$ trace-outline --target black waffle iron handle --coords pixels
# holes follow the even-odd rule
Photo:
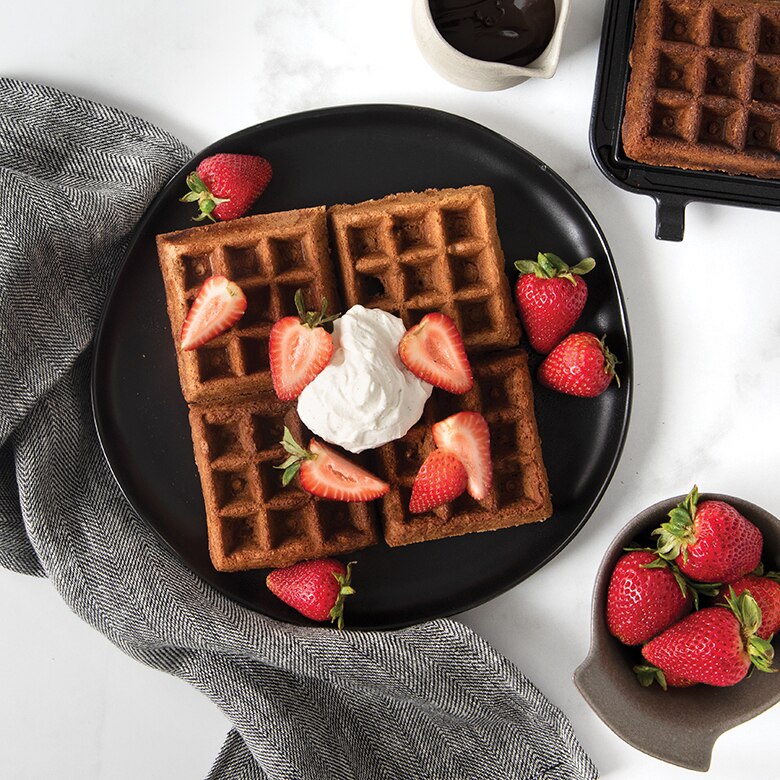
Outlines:
[[[656,226],[655,237],[660,240],[675,241],[682,241],[685,228],[685,208],[690,199],[677,195],[659,194],[654,196],[656,204]]]

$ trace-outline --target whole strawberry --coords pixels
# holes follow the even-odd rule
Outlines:
[[[694,486],[692,490],[680,504],[669,512],[669,520],[653,531],[653,535],[658,536],[657,549],[660,556],[669,560],[673,560],[685,575],[695,581],[729,583],[756,569],[760,562],[763,540],[760,530],[730,505],[722,501],[710,500],[699,501],[698,487]]]
[[[692,611],[694,603],[694,593],[674,565],[665,561],[649,550],[635,550],[627,553],[618,560],[608,585],[606,615],[609,632],[626,645],[642,645]]]
[[[279,598],[305,616],[315,621],[323,622],[329,620],[337,623],[339,630],[344,627],[344,599],[355,592],[350,583],[352,562],[346,565],[336,559],[320,559],[301,562],[286,568],[273,570],[267,575],[266,582],[268,588]]]
[[[722,587],[718,594],[718,603],[724,603],[731,590],[738,596],[747,591],[756,601],[761,611],[762,621],[757,631],[758,636],[769,641],[780,628],[780,583],[777,579],[778,575],[773,573],[765,576],[759,576],[751,574],[739,578],[730,584]]]
[[[197,167],[196,171],[189,174],[186,181],[190,191],[179,199],[183,202],[198,202],[200,211],[193,221],[210,220],[214,222],[218,219],[224,221],[244,216],[268,185],[272,177],[272,166],[265,158],[254,155],[221,153],[203,159]]]
[[[703,609],[687,616],[647,643],[642,650],[643,657],[666,675],[676,679],[722,687],[734,685],[746,676],[752,664],[762,671],[776,671],[771,667],[774,651],[771,644],[757,636],[756,632],[761,622],[761,612],[755,600],[747,592],[739,596],[728,598],[728,607],[715,606]]]
[[[588,257],[571,267],[555,254],[539,252],[537,260],[520,260],[515,262],[515,266],[520,273],[515,289],[516,301],[525,330],[532,348],[538,352],[547,354],[568,334],[584,309],[588,294],[587,284],[583,276],[595,267],[595,259]]]
[[[579,332],[570,335],[554,348],[539,366],[537,377],[542,386],[570,395],[582,397],[595,397],[604,392],[614,378],[619,387],[619,380],[614,368],[619,362],[610,350],[606,347],[604,338],[598,339],[593,333]]]

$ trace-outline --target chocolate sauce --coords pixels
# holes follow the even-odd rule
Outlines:
[[[554,0],[429,0],[431,12],[436,27],[448,43],[463,53],[476,59],[505,63],[522,66],[536,59],[548,45],[554,31],[556,15]]]

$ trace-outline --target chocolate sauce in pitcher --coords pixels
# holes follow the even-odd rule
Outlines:
[[[556,15],[554,0],[429,0],[432,17],[437,29],[448,43],[466,55],[480,60],[499,62],[520,66],[526,65],[536,59],[548,45],[554,31]]]

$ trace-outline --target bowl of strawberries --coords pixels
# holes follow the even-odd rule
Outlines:
[[[695,486],[688,495],[664,500],[642,511],[623,528],[606,552],[598,572],[593,594],[591,646],[587,657],[574,673],[574,682],[590,706],[616,734],[636,748],[667,762],[698,771],[708,771],[714,742],[725,731],[753,717],[780,701],[780,663],[774,662],[774,638],[780,624],[780,519],[744,499],[716,494],[700,494]]]

